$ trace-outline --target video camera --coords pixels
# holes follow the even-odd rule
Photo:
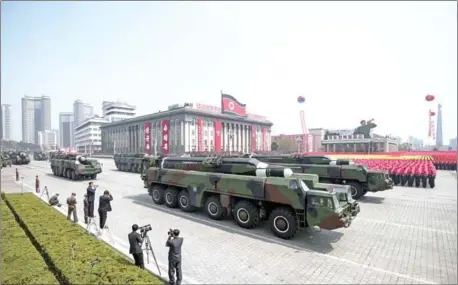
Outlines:
[[[140,227],[139,228],[141,234],[144,235],[149,231],[153,229],[152,228],[150,224],[147,224],[147,225]]]
[[[176,237],[174,233],[175,230],[171,229],[169,229],[169,231],[167,233],[169,237]]]

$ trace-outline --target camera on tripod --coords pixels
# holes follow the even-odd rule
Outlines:
[[[152,230],[152,228],[150,224],[147,224],[147,225],[140,227],[139,228],[140,232],[142,235],[146,235],[147,232]]]

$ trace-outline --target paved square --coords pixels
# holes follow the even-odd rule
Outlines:
[[[143,187],[138,174],[118,172],[112,160],[102,160],[104,171],[97,179],[100,193],[107,188],[114,195],[113,210],[108,217],[111,233],[119,240],[126,240],[132,224],[151,224],[153,228],[150,237],[158,260],[165,265],[167,261],[167,251],[164,245],[169,228],[179,228],[185,239],[183,247],[183,269],[186,283],[289,284],[307,283],[422,284],[457,284],[457,186],[456,173],[439,171],[435,189],[397,187],[392,191],[369,194],[360,201],[362,211],[349,228],[330,232],[324,231],[316,233],[309,231],[303,232],[290,242],[273,237],[265,226],[252,230],[242,230],[232,221],[215,222],[198,213],[187,214],[175,209],[154,205]],[[64,200],[74,191],[81,200],[87,186],[87,181],[75,182],[52,176],[48,162],[33,162],[26,166],[18,166],[28,191],[30,191],[36,174],[41,177],[42,187],[47,186],[51,193],[58,192]],[[15,166],[2,170],[2,190],[6,189],[13,179]],[[83,210],[81,205],[77,210],[82,216]]]

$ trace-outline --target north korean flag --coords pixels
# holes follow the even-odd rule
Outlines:
[[[227,114],[241,116],[247,116],[246,107],[246,105],[241,103],[236,99],[232,96],[227,94],[221,94],[221,102],[222,106],[221,109],[223,114]]]

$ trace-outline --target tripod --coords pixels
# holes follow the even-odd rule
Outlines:
[[[88,219],[87,228],[86,228],[88,232],[91,232],[91,226],[94,226],[98,236],[99,235],[101,234],[98,226],[97,225],[95,217],[88,217]]]
[[[146,251],[147,261],[148,265],[150,263],[149,254],[151,253],[153,257],[159,273],[160,276],[161,274],[161,272],[158,265],[157,260],[154,253],[149,237],[146,231],[143,236],[143,242],[145,246],[146,247],[142,250]]]
[[[99,236],[101,237],[105,231],[108,233],[108,237],[109,237],[111,243],[114,243],[114,240],[112,235],[107,224],[106,226],[105,224],[104,228],[99,230]]]
[[[42,195],[41,193],[40,198],[44,198],[43,197],[44,194],[47,199],[49,201],[50,198],[48,190],[46,186],[45,187],[43,190]]]

